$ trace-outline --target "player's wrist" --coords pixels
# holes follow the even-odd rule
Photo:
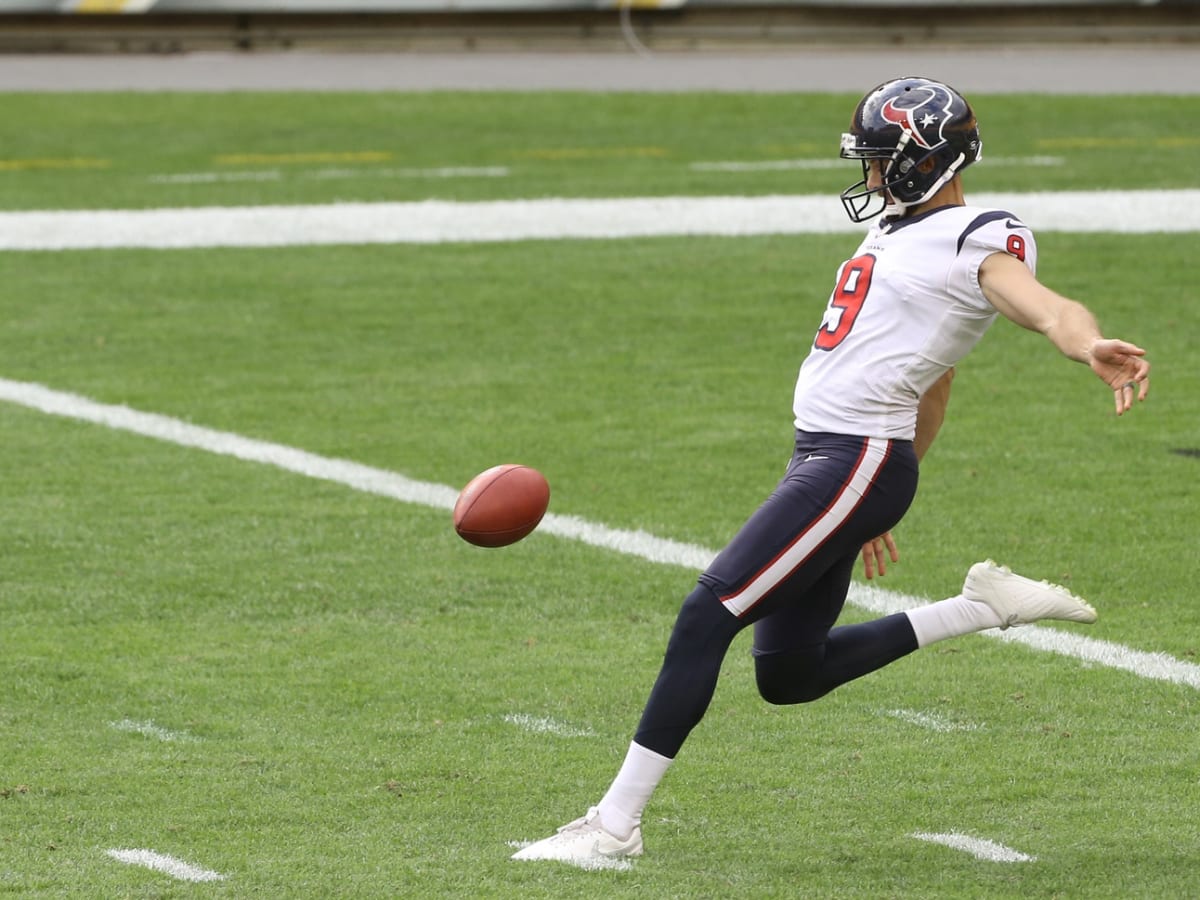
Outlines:
[[[1103,336],[1096,336],[1085,343],[1080,357],[1081,361],[1091,365],[1096,358],[1095,354],[1096,346],[1104,340]]]

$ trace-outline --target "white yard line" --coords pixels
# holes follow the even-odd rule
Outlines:
[[[560,860],[565,864],[589,871],[609,870],[614,871],[631,871],[634,867],[633,859],[626,857],[588,857],[569,860]],[[525,839],[525,841],[507,841],[508,846],[515,850],[521,850],[536,842]]]
[[[1036,626],[1023,626],[1004,631],[992,630],[981,632],[983,636],[1025,645],[1033,649],[1055,653],[1131,673],[1143,678],[1171,682],[1200,690],[1200,666],[1180,660],[1163,653],[1142,651],[1068,631]],[[851,589],[851,601],[861,608],[884,616],[930,602],[926,599],[892,592],[875,586],[855,583]]]
[[[1035,862],[1037,857],[1014,850],[1003,845],[987,839],[973,837],[956,832],[944,833],[935,833],[917,832],[909,836],[919,840],[935,843],[966,852],[981,860],[995,862]]]
[[[290,447],[197,426],[165,416],[102,403],[33,383],[0,379],[0,399],[51,415],[88,422],[182,446],[269,465],[312,478],[339,483],[353,489],[450,512],[459,492],[450,486],[410,479],[400,474],[341,459],[328,458]],[[981,632],[1031,647],[1121,670],[1148,679],[1165,681],[1200,689],[1200,667],[1163,654],[1141,651],[1069,632],[1035,626],[1026,626],[1004,632]],[[572,516],[547,513],[538,531],[631,555],[647,560],[697,570],[704,569],[715,555],[715,550],[658,537],[645,532],[617,529]],[[856,583],[851,588],[848,602],[868,611],[886,615],[929,602],[924,599]]]
[[[564,737],[594,737],[596,733],[589,729],[572,726],[549,717],[537,716],[521,713],[503,715],[503,720],[532,733],[546,733]]]
[[[201,868],[171,856],[144,849],[109,849],[106,854],[119,862],[140,866],[164,873],[179,880],[194,882],[224,881],[226,876],[217,872]]]
[[[110,722],[111,727],[118,731],[135,733],[164,742],[191,742],[197,740],[194,736],[186,732],[167,729],[160,726],[151,721],[136,721],[128,719]]]
[[[918,727],[942,733],[964,731],[978,731],[983,730],[984,726],[974,723],[956,722],[938,714],[906,709],[895,709],[885,711],[885,715]]]
[[[619,199],[558,198],[480,202],[340,203],[324,205],[0,212],[0,250],[63,250],[128,248],[259,247],[311,245],[475,242],[697,235],[734,236],[816,233],[861,233],[864,228],[849,221],[836,197],[779,195],[756,197],[650,197]],[[1010,210],[1037,231],[1144,233],[1200,231],[1200,190],[970,194],[972,204]]]

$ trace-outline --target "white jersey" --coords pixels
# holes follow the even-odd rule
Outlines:
[[[978,275],[981,262],[992,253],[1006,252],[1021,260],[1036,274],[1036,245],[1031,231],[1012,214],[999,210],[965,206],[940,208],[906,220],[876,222],[852,258],[843,264],[811,352],[800,368],[794,399],[795,424],[799,430],[910,440],[914,437],[919,400],[930,387],[974,347],[998,314],[981,292]]]

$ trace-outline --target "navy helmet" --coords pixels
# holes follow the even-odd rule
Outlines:
[[[886,210],[891,214],[901,214],[909,207],[925,202],[958,172],[982,157],[982,145],[974,112],[963,96],[946,84],[923,77],[911,76],[887,81],[866,94],[855,109],[849,131],[842,135],[840,157],[862,160],[863,179],[842,192],[841,199],[852,222],[864,222]],[[866,185],[871,160],[883,160],[883,185],[869,190]],[[926,172],[920,169],[928,159],[934,163]]]

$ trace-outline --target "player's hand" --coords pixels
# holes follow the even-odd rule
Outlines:
[[[1145,350],[1127,342],[1114,339],[1099,339],[1092,344],[1089,355],[1090,368],[1114,391],[1116,415],[1121,415],[1132,407],[1135,399],[1142,402],[1148,395],[1150,363],[1144,359]]]
[[[869,580],[874,578],[876,572],[881,576],[886,575],[886,564],[889,556],[892,563],[899,562],[898,550],[894,539],[890,531],[864,544],[862,548],[862,555],[865,577]]]

